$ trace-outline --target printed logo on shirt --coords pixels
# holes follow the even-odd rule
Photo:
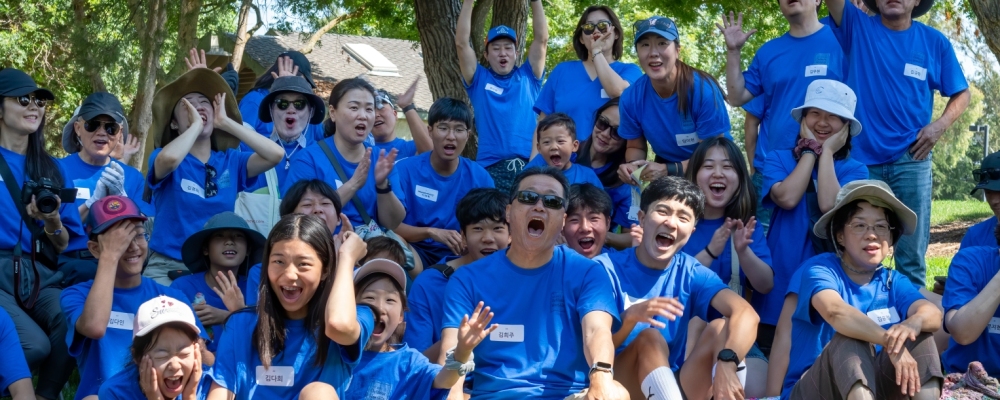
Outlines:
[[[507,325],[499,324],[497,329],[490,334],[490,340],[497,342],[515,342],[519,343],[524,342],[524,325]]]
[[[89,188],[85,187],[81,187],[77,186],[77,197],[75,197],[79,200],[86,200],[90,198],[91,196],[91,192]]]
[[[231,175],[229,169],[224,170],[219,176],[217,180],[217,184],[219,188],[229,188],[231,185]]]
[[[611,97],[607,94],[607,93],[605,89],[602,88],[600,91],[601,98],[605,98],[606,99]]]
[[[343,184],[343,182],[341,180],[337,179],[335,179],[335,183],[336,189],[339,189]]]
[[[867,313],[868,317],[879,325],[883,325],[899,323],[900,319],[895,307],[889,307],[870,311]]]
[[[988,325],[988,329],[990,334],[1000,334],[1000,318],[994,317],[992,317]]]
[[[817,65],[810,65],[806,67],[805,72],[805,77],[826,76],[828,67],[827,65],[821,65],[815,64]]]
[[[829,65],[831,56],[830,53],[817,53],[814,55],[814,59],[813,64],[820,65]]]
[[[204,198],[204,191],[203,187],[199,184],[193,181],[186,179],[182,179],[180,183],[181,189],[185,192]]]
[[[376,381],[369,386],[368,394],[364,398],[371,400],[389,400],[391,393],[392,386],[390,383],[382,381]]]
[[[675,136],[677,143],[677,145],[682,147],[685,146],[698,145],[699,139],[697,133],[689,133],[685,134],[678,134]]]
[[[486,83],[485,88],[485,90],[495,93],[497,95],[502,95],[504,91],[504,89],[492,84],[493,83]]]
[[[429,188],[419,185],[415,185],[415,193],[417,197],[433,202],[436,202],[438,197],[438,191],[434,189]]]
[[[556,290],[551,293],[550,298],[550,308],[553,313],[557,315],[563,311],[565,307],[565,302],[563,292],[560,290]]]
[[[132,331],[134,328],[134,314],[114,311],[111,311],[109,321],[107,327],[109,328],[125,330]]]
[[[914,78],[922,81],[926,81],[927,69],[923,67],[916,65],[907,63],[904,68],[904,76]]]
[[[266,368],[263,366],[256,366],[256,381],[257,385],[265,386],[290,387],[294,385],[294,368],[289,366],[271,366],[270,368]]]

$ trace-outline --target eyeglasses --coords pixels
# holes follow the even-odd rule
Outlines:
[[[218,192],[218,188],[215,179],[218,172],[212,167],[206,164],[206,178],[204,192],[204,197],[207,198],[215,196]]]
[[[595,122],[595,128],[600,131],[609,130],[610,135],[612,139],[617,140],[623,140],[618,134],[618,126],[611,125],[610,120],[601,114]]]
[[[117,123],[118,122],[108,121],[90,120],[84,122],[84,129],[88,132],[92,133],[103,127],[108,136],[114,136],[118,134],[122,126]]]
[[[532,191],[519,191],[514,198],[519,202],[526,205],[536,205],[538,201],[541,198],[543,207],[556,210],[564,209],[565,199],[555,195],[541,195]]]
[[[633,25],[635,40],[639,40],[639,35],[652,28],[663,31],[668,32],[675,30],[677,28],[670,19],[657,17],[644,20],[636,21]]]
[[[609,28],[613,24],[608,20],[600,20],[595,23],[587,22],[581,25],[582,30],[584,34],[589,35],[593,34],[595,30],[599,31],[603,34],[607,32]]]
[[[37,107],[41,108],[45,108],[47,104],[48,100],[36,97],[32,94],[20,96],[16,98],[17,102],[23,107],[28,107],[31,102],[34,102]]]
[[[143,244],[144,243],[148,243],[150,239],[150,236],[148,232],[143,232],[142,234],[138,234],[133,237],[132,242],[133,243],[137,245]]]
[[[990,180],[1000,180],[1000,169],[996,168],[987,168],[985,169],[977,169],[973,171],[973,175],[976,182],[981,183],[985,183]]]
[[[291,101],[283,99],[279,99],[274,101],[274,105],[275,104],[279,110],[284,110],[288,109],[289,105],[293,105],[296,110],[304,110],[307,104],[307,100],[299,100]]]
[[[449,132],[453,132],[457,135],[464,135],[468,133],[468,129],[465,127],[458,127],[452,128],[445,124],[440,124],[435,127],[439,134],[444,135],[448,134]]]
[[[886,224],[879,223],[873,226],[865,223],[858,222],[856,223],[848,224],[848,228],[856,235],[863,235],[867,233],[871,228],[875,233],[878,237],[884,237],[889,236],[890,232],[895,229]]]

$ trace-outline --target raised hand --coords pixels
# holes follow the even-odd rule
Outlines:
[[[469,356],[475,347],[479,345],[489,334],[498,328],[497,324],[489,325],[494,315],[486,305],[484,309],[484,304],[481,300],[475,308],[471,317],[468,314],[464,316],[458,332],[458,342],[456,348],[456,361],[467,362]]]
[[[223,301],[229,312],[235,312],[245,307],[246,305],[243,293],[239,287],[237,278],[231,270],[226,275],[221,271],[217,272],[215,279],[219,287],[210,287]]]
[[[159,383],[158,374],[149,355],[144,355],[139,366],[140,380],[140,387],[147,400],[164,400],[161,392],[158,386]]]
[[[400,94],[397,98],[397,104],[401,109],[413,104],[414,99],[420,78],[419,74],[417,77],[404,93]]]
[[[366,148],[365,155],[359,162],[352,176],[349,180],[349,182],[353,181],[355,186],[359,189],[364,186],[368,178],[370,167],[371,169],[371,156],[372,148]]]
[[[85,202],[86,207],[90,209],[95,202],[108,195],[108,191],[107,187],[102,179],[99,179],[96,185],[94,190],[91,195]],[[31,214],[29,211],[29,215]]]
[[[101,251],[101,255],[107,254],[115,258],[120,258],[128,250],[139,230],[136,222],[126,220],[118,222],[102,235],[98,235],[97,240]]]
[[[350,263],[352,267],[359,260],[367,254],[367,245],[355,232],[345,232],[341,235],[337,235],[341,238],[337,240],[341,242],[338,247],[335,240],[335,246],[337,249],[338,257],[345,257],[353,262]]]
[[[381,186],[386,181],[394,166],[398,152],[398,149],[393,149],[387,153],[383,148],[380,152],[378,160],[375,169],[375,178],[377,186]]]
[[[756,228],[756,219],[752,215],[745,225],[740,219],[733,220],[731,237],[732,235],[733,244],[737,253],[743,253],[753,241],[752,237]],[[732,257],[738,257],[735,253]]]
[[[815,135],[809,128],[806,123],[806,119],[803,117],[800,124],[800,128],[799,137],[805,139],[816,140]]]
[[[104,183],[108,195],[126,195],[124,186],[125,180],[124,170],[118,163],[112,162],[102,171],[100,181]]]
[[[665,328],[666,324],[656,319],[657,316],[673,321],[678,317],[683,316],[684,305],[675,298],[661,297],[657,297],[642,302],[631,305],[624,313],[623,320],[631,322],[635,324],[640,323],[647,323],[653,327],[660,329]]]
[[[201,133],[204,127],[204,122],[196,107],[191,104],[188,100],[182,98],[181,102],[182,101],[187,112],[187,117],[191,124],[188,128],[184,133],[195,132],[196,135]]]
[[[743,21],[743,14],[739,13],[737,18],[731,10],[728,19],[724,16],[722,25],[716,24],[717,27],[723,35],[726,43],[727,49],[735,51],[741,50],[751,35],[757,32],[757,28],[744,33],[742,25]]]
[[[464,243],[461,235],[457,231],[451,230],[433,228],[429,228],[429,234],[432,240],[445,245],[456,255],[462,255],[464,252]]]
[[[276,62],[278,68],[276,72],[271,72],[271,75],[275,78],[286,76],[296,76],[299,72],[299,68],[290,57],[286,56],[281,56]]]
[[[845,145],[847,140],[850,124],[848,123],[838,132],[826,139],[822,146],[823,150],[823,154],[828,154],[833,155]]]
[[[217,93],[213,102],[214,114],[214,121],[215,127],[224,127],[226,123],[231,122],[235,123],[235,121],[231,120],[227,114],[226,107],[226,93]]]
[[[608,32],[602,34],[598,31],[594,31],[599,34],[598,38],[594,40],[590,50],[592,56],[594,51],[599,49],[603,52],[608,50],[612,48],[614,40],[612,35],[615,31],[615,26],[610,24],[609,25]]]
[[[130,159],[134,154],[138,152],[140,148],[140,144],[139,139],[133,135],[128,138],[128,141],[123,141],[120,146],[116,146],[111,155],[114,159],[125,161]]]
[[[716,229],[708,245],[708,247],[712,254],[718,257],[724,250],[733,232],[734,221],[727,217],[725,221],[720,227]]]
[[[185,62],[189,71],[199,68],[208,68],[207,63],[207,59],[206,54],[204,50],[199,50],[195,48],[191,48],[189,51],[189,56],[185,58]],[[218,74],[222,69],[221,67],[217,67],[212,69]]]
[[[198,400],[197,394],[202,374],[202,351],[200,342],[195,342],[193,345],[193,349],[194,365],[182,392],[181,400]]]

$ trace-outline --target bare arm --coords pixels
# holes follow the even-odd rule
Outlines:
[[[160,181],[175,170],[183,160],[190,152],[192,148],[203,128],[204,124],[196,109],[185,99],[181,99],[192,123],[190,127],[169,143],[158,153],[154,161],[155,177],[156,181]]]
[[[769,192],[772,200],[780,207],[787,210],[793,209],[802,199],[803,195],[807,189],[817,157],[813,153],[807,152],[803,152],[799,161],[791,174],[782,181],[775,184],[771,187]]]
[[[402,222],[406,215],[406,210],[394,193],[390,191],[389,193],[382,194],[378,194],[377,200],[378,208],[377,206],[378,218],[381,226],[387,229],[396,229]]]
[[[325,335],[338,344],[348,346],[357,343],[362,332],[360,324],[357,320],[357,315],[353,281],[354,264],[367,252],[366,244],[353,232],[344,232],[334,240],[344,240],[339,247],[336,259],[335,275],[325,310]]]
[[[907,312],[908,318],[900,323],[906,323],[916,328],[921,332],[934,332],[941,328],[943,317],[941,309],[926,299],[922,299],[914,302],[909,307]]]
[[[879,345],[885,345],[885,330],[866,315],[859,310],[846,303],[835,290],[827,289],[819,292],[812,296],[810,303],[815,308],[822,318],[834,328],[836,332],[852,338]]]
[[[828,9],[830,16],[838,27],[841,26],[843,19],[843,14],[845,10],[846,4],[846,0],[826,0],[826,5]]]
[[[439,356],[437,359],[437,363],[441,365],[445,364],[447,350],[450,349],[455,348],[458,342],[458,328],[446,328],[442,330],[439,350]],[[463,399],[463,381],[457,381],[453,387],[452,385],[448,399]]]
[[[820,211],[826,213],[834,207],[836,198],[841,186],[837,177],[834,165],[833,152],[825,152],[819,158],[819,166],[817,174],[817,200]]]
[[[728,317],[723,333],[726,337],[725,348],[731,349],[741,356],[745,356],[752,346],[756,338],[757,328],[759,317],[750,305],[742,298],[734,292],[728,289],[723,289],[714,296],[710,304],[724,316]]]
[[[475,52],[470,42],[472,13],[474,0],[464,0],[461,9],[456,27],[455,42],[459,60],[459,64],[462,75],[466,83],[471,83],[473,79],[478,65]]]
[[[32,385],[31,378],[23,378],[9,385],[7,389],[10,393],[12,400],[36,400],[35,394]]]
[[[404,111],[404,115],[406,120],[416,147],[417,154],[433,150],[433,144],[430,135],[430,127],[425,124],[421,119],[419,113],[414,109]],[[409,106],[414,105],[413,101],[420,77],[418,76],[405,92],[401,94],[397,97],[397,105],[405,110]]]
[[[207,400],[232,400],[236,398],[234,392],[222,387],[218,383],[213,382],[210,390],[207,397]]]
[[[603,362],[613,365],[615,348],[612,338],[611,328],[613,319],[611,315],[603,311],[591,311],[582,317],[584,355],[589,365],[593,365],[597,362]],[[606,372],[594,371],[589,375],[590,381],[589,391],[599,394],[615,386],[612,375]]]
[[[785,298],[778,321],[771,349],[771,357],[768,362],[767,383],[765,394],[768,396],[779,396],[783,387],[784,379],[788,369],[791,346],[792,316],[794,313],[798,300],[798,294],[789,293]]]
[[[716,24],[724,37],[727,50],[726,61],[726,78],[729,103],[734,107],[739,107],[753,99],[754,95],[747,90],[745,86],[745,80],[742,73],[741,51],[749,37],[757,31],[753,30],[744,33],[742,25],[743,19],[743,13],[738,13],[738,18],[734,18],[733,12],[730,12],[728,20],[724,16],[722,25]]]
[[[629,162],[639,160],[646,160],[647,154],[647,144],[645,138],[639,138],[637,139],[630,139],[627,141],[626,158],[626,162]]]
[[[623,250],[632,247],[632,237],[630,233],[630,229],[626,228],[622,228],[621,233],[608,232],[606,240],[607,244],[616,249]]]
[[[127,221],[121,221],[97,237],[98,243],[88,242],[90,250],[99,255],[97,271],[93,283],[85,301],[83,311],[77,320],[74,327],[79,334],[95,340],[101,339],[105,335],[111,312],[114,294],[114,285],[120,258],[130,246],[138,231],[135,223]]]
[[[973,299],[959,309],[948,311],[945,319],[945,323],[956,342],[961,345],[969,345],[979,338],[988,325],[994,312],[1000,307],[1000,274],[996,274],[988,283]]]
[[[226,118],[226,121],[220,128],[230,133],[253,150],[254,154],[249,157],[247,164],[247,177],[254,177],[263,173],[277,165],[283,158],[285,154],[284,149],[277,143],[262,135],[242,124],[238,123],[231,119]]]
[[[532,71],[536,78],[541,78],[545,70],[545,61],[547,49],[548,33],[547,21],[541,0],[531,0],[529,4],[532,11],[533,40],[529,50],[529,61],[532,67]]]
[[[750,173],[755,173],[754,164],[755,151],[757,144],[758,137],[761,120],[749,112],[745,112],[744,139],[744,147],[746,150],[746,156]]]
[[[774,274],[772,268],[768,265],[755,254],[749,246],[738,253],[739,264],[749,282],[755,291],[764,294],[769,293],[773,287],[774,281]],[[762,227],[757,228],[762,230]]]

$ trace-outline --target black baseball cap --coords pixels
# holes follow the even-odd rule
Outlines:
[[[51,91],[43,88],[39,88],[33,79],[26,73],[20,70],[13,68],[0,69],[0,97],[17,97],[30,94],[35,93],[36,97],[49,100],[54,100],[54,96]]]
[[[116,96],[110,93],[104,92],[96,92],[89,95],[64,126],[62,142],[63,148],[69,153],[75,153],[81,150],[79,142],[75,140],[73,124],[78,118],[82,118],[87,122],[101,115],[106,115],[122,126],[123,142],[127,141],[128,129],[127,123],[122,105]]]
[[[991,154],[984,158],[979,169],[973,170],[973,176],[977,184],[970,194],[974,194],[976,191],[981,189],[995,191],[1000,191],[1000,151]]]

